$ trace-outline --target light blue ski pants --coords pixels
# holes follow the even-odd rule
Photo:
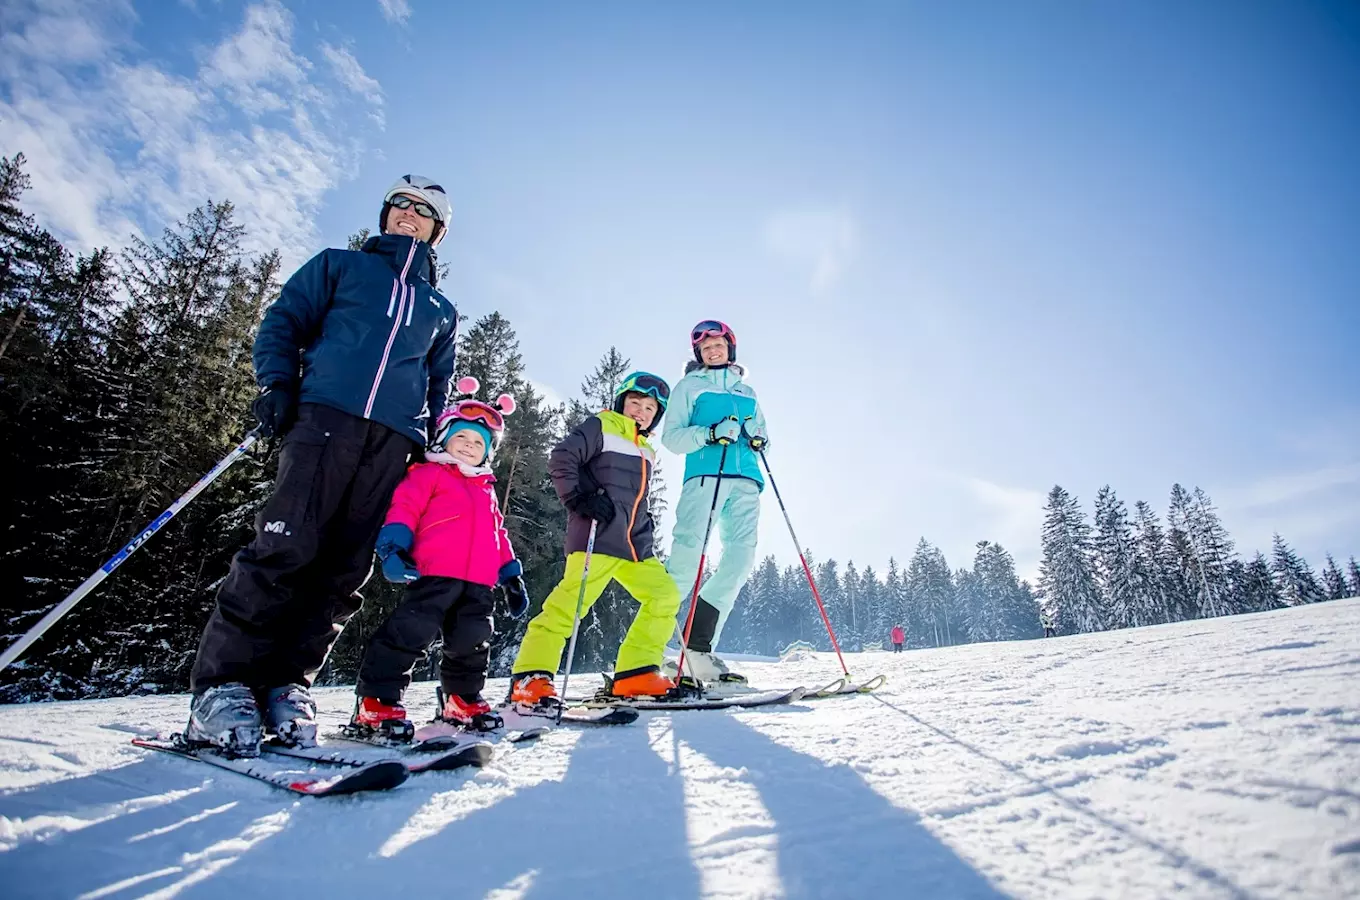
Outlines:
[[[719,614],[712,645],[716,651],[721,633],[740,589],[754,566],[760,509],[760,487],[750,479],[724,476],[719,489],[713,534],[721,541],[722,551],[717,565],[699,593]],[[667,571],[675,580],[683,602],[691,597],[699,567],[701,547],[716,484],[716,476],[694,477],[685,482],[676,509],[676,520]],[[709,559],[713,554],[713,542],[710,538]]]

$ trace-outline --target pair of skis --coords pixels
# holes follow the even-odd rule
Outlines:
[[[210,765],[295,793],[308,796],[331,796],[395,788],[413,774],[486,766],[494,756],[496,743],[518,744],[532,742],[553,730],[556,714],[526,715],[506,709],[512,727],[478,733],[438,720],[418,729],[412,742],[404,743],[360,739],[340,733],[329,735],[315,747],[288,746],[269,739],[261,745],[262,757],[231,757],[209,747],[189,745],[178,732],[168,737],[134,738],[133,745]],[[637,719],[637,711],[624,709],[599,710],[565,709],[561,724],[576,726],[625,724]],[[267,757],[293,759],[311,765],[294,769],[278,769]],[[335,769],[320,774],[310,769],[317,764]]]
[[[304,796],[331,796],[395,788],[413,774],[485,766],[493,759],[496,741],[512,744],[527,743],[546,735],[558,721],[556,710],[528,712],[507,706],[500,709],[506,726],[493,732],[476,733],[438,719],[419,728],[410,744],[383,743],[334,734],[314,748],[292,747],[268,740],[261,746],[264,755],[335,767],[332,771],[319,773],[308,768],[278,769],[261,758],[230,757],[212,749],[188,745],[180,735],[133,739],[133,745],[204,763]],[[683,710],[750,708],[874,691],[887,680],[881,674],[859,685],[842,678],[816,689],[749,690],[730,694],[713,693],[687,698],[649,700],[616,698],[602,694],[570,701],[562,711],[561,724],[572,726],[607,726],[627,724],[637,719],[640,710]]]

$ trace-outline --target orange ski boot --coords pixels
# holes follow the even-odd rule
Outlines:
[[[559,701],[551,676],[541,671],[531,673],[523,673],[513,676],[510,697],[510,703],[529,708],[555,707]]]
[[[665,696],[675,687],[675,683],[653,669],[616,679],[613,683],[611,691],[613,696],[624,698],[652,698]]]

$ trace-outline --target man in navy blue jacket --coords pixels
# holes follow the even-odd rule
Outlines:
[[[254,346],[254,364],[261,393],[253,407],[262,435],[283,437],[275,489],[256,519],[256,538],[235,557],[204,632],[191,676],[193,699],[186,739],[239,755],[256,755],[265,731],[289,743],[315,744],[315,705],[308,691],[341,629],[363,602],[358,592],[371,570],[375,541],[393,491],[404,474],[409,455],[427,445],[427,429],[446,406],[454,367],[457,314],[451,302],[438,292],[434,248],[446,232],[452,209],[443,187],[424,177],[407,175],[387,191],[380,215],[380,235],[367,240],[359,251],[324,250],[291,276],[263,319]]]

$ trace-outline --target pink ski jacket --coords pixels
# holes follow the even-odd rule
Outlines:
[[[468,475],[456,465],[427,462],[412,465],[393,495],[385,524],[401,523],[410,528],[415,536],[411,552],[421,575],[450,577],[488,586],[497,585],[501,566],[516,559],[492,485],[495,479],[490,472]]]
[[[905,634],[902,628],[898,626],[894,626],[891,631],[891,641],[894,643],[903,643],[905,639]]]

